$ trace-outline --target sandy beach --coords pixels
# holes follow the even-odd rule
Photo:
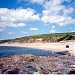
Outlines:
[[[0,46],[10,46],[23,47],[33,48],[37,49],[35,48],[39,49],[50,50],[57,52],[68,50],[71,54],[75,56],[75,42],[56,42],[54,43],[22,43],[24,44],[18,43],[10,44],[6,43],[4,44],[0,44]],[[69,45],[69,48],[66,48],[66,45]]]

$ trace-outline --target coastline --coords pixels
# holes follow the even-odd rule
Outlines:
[[[11,57],[0,58],[0,74],[71,74],[71,72],[75,72],[75,52],[74,48],[75,46],[75,42],[66,42],[60,43],[56,42],[58,43],[27,43],[21,44],[17,43],[11,44],[0,44],[0,46],[10,46],[21,47],[36,48],[40,49],[49,50],[57,52],[65,51],[66,50],[66,45],[68,44],[69,45],[69,49],[68,47],[67,50],[73,55],[67,55],[69,54],[65,55],[51,57],[49,56],[38,56],[30,54],[20,55],[11,56]]]
[[[0,46],[9,46],[22,47],[26,47],[31,48],[40,49],[49,50],[57,52],[66,51],[64,50],[70,51],[68,52],[75,56],[75,42],[56,42],[54,43],[21,43],[23,44],[19,43],[9,44],[8,43],[2,44],[0,44]],[[69,45],[69,48],[66,48],[66,45]]]

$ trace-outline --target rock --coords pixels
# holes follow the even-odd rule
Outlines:
[[[2,74],[2,70],[0,70],[0,74]]]
[[[42,74],[65,74],[70,73],[70,71],[74,72],[75,70],[75,57],[66,55],[56,56],[58,57],[53,56],[55,57],[45,56],[41,56],[27,55],[22,55],[24,56],[21,55],[19,56],[15,56],[7,58],[0,58],[0,62],[1,60],[0,65],[0,73],[3,74],[1,73],[6,74],[20,74],[18,73],[23,74],[39,74],[37,73]]]
[[[29,74],[33,74],[35,72],[30,68],[27,69],[28,73]]]
[[[70,65],[71,68],[75,68],[75,65]]]
[[[48,70],[44,67],[45,68],[41,67],[41,74],[49,74],[49,70]]]
[[[68,74],[75,74],[75,70],[71,70]]]
[[[29,74],[29,72],[25,69],[22,70],[18,73],[23,74]]]
[[[4,64],[2,63],[0,63],[0,69],[3,69],[4,68]]]
[[[2,74],[3,74],[9,69],[6,68],[4,69],[2,69]]]
[[[32,59],[29,60],[29,62],[34,62],[35,61],[33,57]]]
[[[19,68],[16,68],[12,70],[9,70],[5,73],[8,74],[19,74]]]
[[[31,69],[35,72],[38,72],[38,69],[32,66],[28,66],[25,68],[30,68]]]

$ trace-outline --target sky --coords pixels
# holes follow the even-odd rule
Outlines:
[[[75,27],[74,29],[75,21],[75,0],[0,0],[0,40],[11,39],[27,36],[35,35],[40,34],[58,33],[73,32],[75,32]]]

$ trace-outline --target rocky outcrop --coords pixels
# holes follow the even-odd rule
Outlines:
[[[75,71],[75,65],[74,67],[75,63],[75,57],[74,56],[64,55],[55,57],[43,56],[36,56],[28,54],[28,55],[13,56],[12,57],[4,58],[0,58],[0,74],[68,74],[72,72],[72,70],[74,74]]]

